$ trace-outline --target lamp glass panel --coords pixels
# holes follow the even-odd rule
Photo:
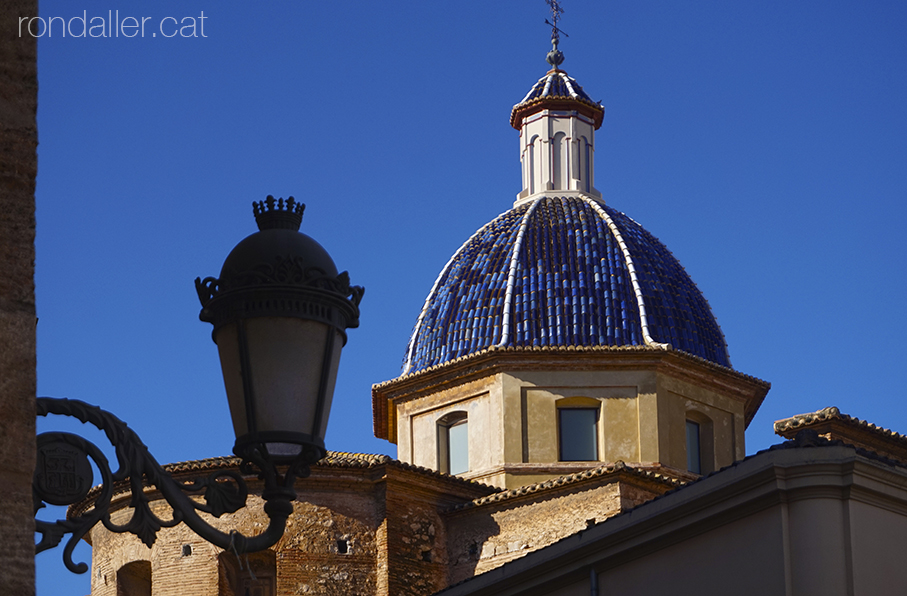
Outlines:
[[[260,432],[284,431],[311,434],[317,433],[319,439],[323,439],[342,346],[342,339],[336,329],[323,323],[294,318],[260,317],[246,320],[246,333],[255,399],[256,430]],[[317,429],[315,423],[325,349],[329,333],[335,334],[334,350],[326,356],[331,359],[329,373],[323,395],[324,403],[321,423]]]
[[[249,430],[246,415],[246,410],[241,370],[241,364],[237,331],[237,324],[233,322],[223,326],[218,331],[215,338],[218,348],[222,372],[235,434],[237,438],[247,434]]]

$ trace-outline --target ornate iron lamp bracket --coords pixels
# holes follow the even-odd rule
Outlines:
[[[119,468],[112,473],[106,457],[96,445],[77,435],[63,432],[44,432],[37,437],[37,459],[33,487],[35,513],[47,505],[73,505],[88,497],[93,480],[89,457],[102,475],[93,504],[80,514],[53,522],[36,519],[36,532],[42,536],[36,547],[36,553],[58,546],[66,534],[71,534],[63,550],[64,564],[73,573],[84,573],[89,568],[84,562],[76,564],[72,559],[73,550],[80,539],[99,522],[112,532],[131,532],[151,548],[160,529],[184,522],[202,538],[220,547],[241,553],[262,550],[275,544],[282,536],[295,499],[294,480],[309,475],[309,461],[301,459],[294,462],[281,474],[275,465],[257,449],[248,451],[239,468],[245,474],[257,474],[265,486],[261,496],[266,500],[264,509],[270,519],[268,528],[257,536],[247,537],[235,531],[228,533],[220,531],[202,519],[199,510],[217,517],[245,507],[248,490],[242,475],[234,471],[218,470],[204,478],[189,482],[178,481],[159,465],[135,432],[116,416],[95,406],[76,400],[43,397],[37,399],[37,416],[55,414],[73,417],[84,423],[90,423],[105,433],[115,450]],[[129,505],[133,510],[132,517],[124,525],[111,521],[110,507],[116,484],[127,483],[131,494]],[[144,489],[154,485],[173,510],[172,518],[164,521],[152,511]],[[204,503],[189,496],[203,494]]]

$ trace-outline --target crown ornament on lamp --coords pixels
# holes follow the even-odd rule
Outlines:
[[[260,229],[290,229],[298,231],[302,221],[305,205],[298,202],[291,195],[285,202],[283,198],[275,199],[269,194],[264,201],[253,202],[253,213]]]

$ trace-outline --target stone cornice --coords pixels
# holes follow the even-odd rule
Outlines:
[[[374,433],[376,437],[396,442],[394,409],[388,403],[401,403],[454,386],[504,372],[543,370],[583,371],[588,370],[654,370],[698,385],[717,389],[745,402],[745,422],[749,424],[770,388],[770,383],[680,351],[648,346],[609,346],[571,347],[494,347],[382,383],[373,385],[372,392]]]
[[[828,407],[815,412],[797,415],[774,422],[774,432],[785,438],[793,438],[802,429],[811,429],[820,435],[831,440],[836,440],[875,452],[903,463],[907,463],[907,436],[854,417],[841,413],[837,407]]]
[[[311,475],[307,478],[297,480],[297,489],[302,491],[307,483],[314,484],[329,478],[333,472],[342,471],[359,475],[369,482],[379,481],[388,477],[388,471],[402,472],[423,478],[426,483],[433,484],[444,492],[472,499],[477,495],[490,494],[501,490],[496,487],[403,462],[382,454],[364,454],[328,451],[328,456],[311,466]],[[188,479],[220,470],[239,470],[240,457],[226,456],[166,464],[161,467],[176,478]],[[67,512],[67,518],[77,517],[92,507],[101,487],[95,485],[83,500],[70,506]],[[112,510],[127,506],[127,500],[131,493],[129,479],[115,483]],[[245,480],[250,484],[250,494],[256,494],[258,483],[256,476],[245,475]],[[145,493],[153,500],[159,493],[151,486],[146,486]]]
[[[587,484],[599,485],[621,480],[634,485],[642,485],[657,491],[666,491],[685,485],[685,481],[662,473],[656,470],[628,465],[621,460],[613,463],[513,489],[500,491],[451,508],[448,514],[484,506],[494,505],[505,502],[509,505],[514,501],[529,500],[535,501],[551,493],[559,492],[564,489],[572,489]]]

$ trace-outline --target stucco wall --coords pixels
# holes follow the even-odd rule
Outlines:
[[[595,571],[598,594],[713,594],[814,596],[897,595],[907,593],[907,567],[903,563],[903,538],[907,533],[907,468],[860,452],[851,447],[813,441],[807,437],[778,449],[762,452],[721,471],[514,562],[445,591],[445,596],[474,595],[515,596],[591,594],[590,571]]]
[[[423,387],[401,388],[395,404],[398,458],[432,469],[440,470],[438,420],[455,411],[469,414],[469,471],[460,475],[502,488],[513,488],[575,472],[578,468],[619,461],[648,464],[659,464],[678,470],[687,470],[686,418],[699,422],[701,433],[702,473],[709,473],[743,457],[747,405],[753,398],[753,381],[724,370],[719,374],[702,364],[668,352],[645,353],[638,361],[624,362],[624,354],[593,353],[588,362],[576,354],[566,354],[552,365],[539,355],[527,352],[525,362],[514,362],[512,369],[490,370],[458,364],[445,371],[437,383],[426,376]],[[562,407],[597,408],[597,460],[586,462],[562,462],[559,450],[560,430],[558,410]]]

